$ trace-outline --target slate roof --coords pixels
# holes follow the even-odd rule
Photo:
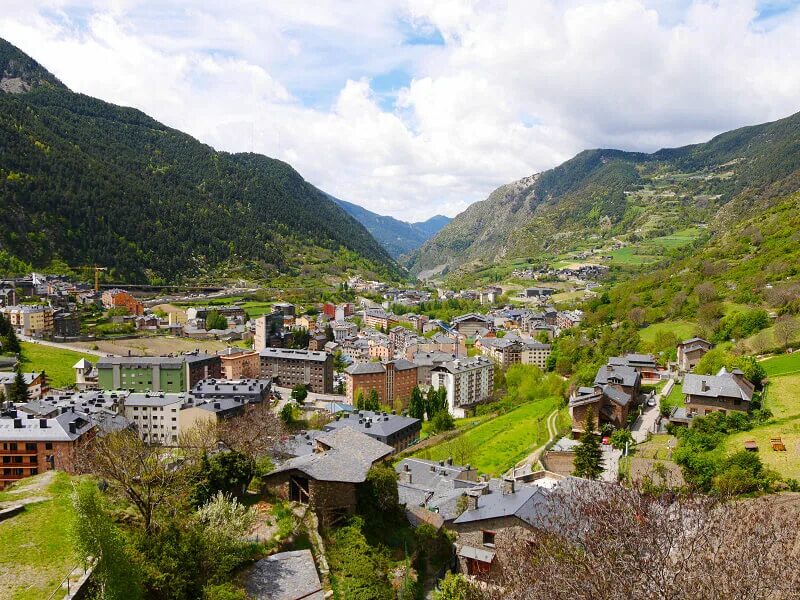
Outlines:
[[[739,399],[749,402],[753,397],[754,385],[742,377],[738,378],[723,368],[716,376],[707,375],[687,374],[684,379],[682,390],[683,394],[711,398],[728,398]],[[707,389],[703,387],[704,382]]]
[[[363,410],[355,413],[344,414],[337,420],[332,421],[323,427],[327,432],[343,428],[349,428],[373,436],[389,436],[400,431],[419,423],[419,420],[411,417]]]
[[[178,403],[184,403],[187,399],[187,395],[183,393],[131,393],[124,401],[125,406],[151,407],[162,406],[167,406]]]
[[[360,483],[365,481],[367,473],[374,463],[391,454],[395,449],[349,427],[345,427],[334,432],[326,432],[317,436],[317,442],[329,448],[323,451],[296,457],[285,461],[269,476],[291,470],[299,470],[315,480],[351,483]]]
[[[652,355],[630,353],[620,357],[612,357],[608,359],[608,364],[616,366],[643,367],[657,368],[657,363]]]
[[[203,353],[191,353],[174,356],[109,356],[100,358],[96,365],[99,368],[110,368],[116,365],[128,368],[140,368],[151,367],[156,364],[162,368],[179,368],[184,364],[213,358],[214,355]]]
[[[278,553],[256,562],[248,574],[245,585],[248,597],[257,600],[323,600],[325,596],[316,568],[311,550],[302,550]]]
[[[436,369],[445,369],[452,373],[458,373],[481,367],[493,366],[493,362],[487,358],[481,356],[471,357],[473,358],[460,359],[448,362],[436,367]]]
[[[627,387],[634,387],[640,379],[640,375],[633,367],[627,366],[621,366],[603,365],[598,370],[595,380],[595,384],[602,385],[606,385],[612,377],[621,379],[623,385]]]
[[[453,523],[460,524],[511,516],[516,516],[532,525],[536,520],[536,511],[538,506],[544,503],[544,495],[539,488],[516,484],[516,489],[514,493],[503,494],[498,491],[480,495],[478,499],[478,507],[473,510],[465,510]]]
[[[323,351],[312,351],[296,349],[289,349],[268,347],[260,351],[261,358],[281,358],[299,360],[306,360],[320,362],[326,361],[329,355]]]
[[[0,439],[7,441],[74,441],[92,429],[94,425],[84,417],[70,411],[49,419],[29,418],[21,418],[25,415],[17,412],[17,417],[21,422],[21,427],[14,427],[15,418],[10,417],[0,418]],[[76,427],[74,432],[70,431],[71,423]],[[46,427],[41,426],[41,421],[46,421]]]
[[[631,400],[631,396],[622,390],[612,385],[605,385],[603,388],[603,394],[615,403],[621,406],[626,406]]]
[[[385,372],[385,368],[381,362],[367,362],[366,363],[354,364],[348,367],[345,372],[351,375],[380,374]]]

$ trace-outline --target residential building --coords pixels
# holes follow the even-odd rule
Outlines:
[[[638,403],[641,383],[641,374],[633,367],[625,365],[618,365],[608,364],[600,367],[594,381],[594,385],[605,386],[610,384],[619,386],[622,390],[630,396],[634,403]]]
[[[356,430],[394,448],[398,452],[408,447],[419,440],[422,424],[420,420],[415,418],[382,412],[364,411],[350,413],[344,412],[336,416],[335,420],[322,427],[326,431],[335,431],[346,427]]]
[[[370,308],[365,309],[364,318],[364,324],[366,327],[381,328],[386,331],[397,323],[397,318],[392,314],[380,308]]]
[[[268,399],[271,388],[271,380],[257,379],[223,380],[210,379],[200,381],[191,388],[191,396],[198,400],[217,400],[222,399],[243,400],[247,403],[259,403]]]
[[[2,464],[0,471],[0,491],[12,483],[26,477],[36,475],[48,470],[55,469],[72,473],[76,472],[76,459],[83,445],[91,439],[95,432],[94,425],[86,419],[71,412],[65,412],[52,418],[37,418],[12,409],[0,415],[0,460]]]
[[[198,381],[205,379],[221,379],[221,365],[220,356],[207,354],[196,351],[191,353],[174,356],[144,357],[101,357],[96,364],[98,375],[98,384],[100,388],[109,390],[116,389],[128,389],[133,391],[172,392],[185,392],[192,388]]]
[[[0,307],[13,306],[17,304],[16,286],[14,281],[0,281]]]
[[[80,336],[80,319],[78,315],[74,313],[62,312],[54,314],[53,321],[53,332],[54,336],[62,338],[71,338]]]
[[[524,364],[535,365],[543,369],[546,368],[546,362],[551,350],[551,346],[531,340],[525,340],[508,335],[506,337],[500,338],[491,337],[479,339],[475,344],[481,354],[490,358],[502,367],[506,368],[514,364]]]
[[[11,325],[18,334],[30,337],[49,337],[54,332],[54,315],[53,311],[49,306],[41,305],[21,305],[19,306],[6,306],[0,310],[9,320]]]
[[[551,353],[551,345],[549,344],[536,342],[529,342],[525,344],[520,356],[520,362],[525,365],[535,365],[544,371],[547,367],[547,361]]]
[[[392,447],[350,427],[345,427],[321,434],[314,439],[314,452],[288,459],[263,478],[265,487],[280,498],[308,505],[317,513],[324,526],[334,525],[352,515],[356,510],[359,487],[363,485],[371,467],[381,463],[395,451]]]
[[[712,343],[699,337],[695,337],[684,341],[677,345],[677,359],[679,371],[685,373],[692,371],[702,357],[715,346]]]
[[[551,288],[543,287],[530,287],[532,288],[527,288],[520,292],[520,296],[526,298],[535,298],[544,299],[548,298],[555,293],[555,289]]]
[[[333,393],[333,356],[323,351],[314,352],[305,350],[274,348],[265,348],[260,352],[261,378],[265,379],[270,378],[275,386],[292,387],[299,384],[307,385],[310,391],[320,393]]]
[[[103,292],[101,299],[103,305],[106,309],[119,308],[125,308],[131,315],[139,316],[143,314],[144,310],[142,303],[138,301],[130,294],[127,291],[119,289],[111,289]]]
[[[726,413],[730,411],[748,411],[754,392],[754,385],[744,377],[743,372],[739,369],[735,369],[729,372],[723,367],[715,376],[709,375],[687,374],[684,378],[682,389],[685,399],[685,407],[689,416],[704,415],[719,411]]]
[[[662,370],[659,369],[657,361],[652,355],[644,354],[636,354],[631,353],[618,357],[612,357],[608,359],[608,364],[615,366],[626,366],[632,368],[638,372],[643,380],[658,381],[661,379],[661,374]]]
[[[29,372],[22,373],[23,379],[27,387],[28,397],[31,399],[37,399],[42,397],[48,390],[46,376],[45,372]],[[6,398],[8,398],[13,384],[16,378],[16,372],[0,372],[0,390],[2,390]]]
[[[231,347],[227,347],[220,355],[220,366],[222,378],[233,380],[256,378],[260,376],[260,357],[258,352]]]
[[[470,313],[454,318],[452,322],[453,329],[466,337],[474,337],[481,329],[487,329],[491,331],[494,327],[494,322],[492,318],[474,313]]]
[[[572,433],[575,438],[585,431],[588,413],[591,408],[595,428],[598,432],[605,423],[612,424],[616,428],[625,428],[628,424],[628,416],[631,407],[634,403],[634,399],[629,392],[626,392],[620,384],[611,383],[603,385],[595,385],[591,387],[579,387],[571,396],[569,402],[569,409],[572,420]]]
[[[240,417],[246,414],[248,403],[244,400],[230,397],[207,400],[201,400],[191,395],[178,411],[178,431],[184,433],[203,423],[210,422],[218,423],[224,420]]]
[[[327,336],[324,334],[318,334],[310,336],[308,344],[308,351],[323,351],[326,343],[328,342]]]
[[[279,338],[279,334],[284,330],[284,317],[282,313],[278,312],[272,312],[274,313],[264,314],[254,319],[255,323],[254,350],[258,352],[268,347],[275,345],[274,341]]]
[[[76,386],[79,391],[96,388],[98,387],[98,371],[91,362],[85,359],[81,359],[73,366],[76,376]]]
[[[340,342],[350,337],[357,335],[358,331],[358,326],[354,323],[347,321],[336,321],[331,324],[335,342]]]
[[[247,314],[243,307],[234,305],[228,305],[224,306],[189,307],[186,311],[187,321],[204,322],[210,312],[214,311],[229,320],[239,324],[244,323],[247,319]]]
[[[466,416],[469,409],[489,398],[493,390],[494,372],[494,362],[484,357],[475,357],[454,360],[433,368],[431,372],[431,384],[433,388],[445,387],[447,394],[448,411],[456,418],[462,418]]]
[[[360,392],[367,396],[373,388],[377,391],[381,404],[394,407],[396,402],[405,407],[413,389],[418,383],[417,365],[405,359],[398,359],[384,362],[375,362],[357,363],[350,366],[345,370],[347,398],[349,404],[354,405]]]
[[[180,432],[179,413],[182,407],[187,400],[187,395],[183,393],[131,393],[124,401],[123,415],[133,423],[143,440],[149,444],[173,445],[178,442]]]
[[[572,310],[570,311],[562,311],[557,313],[555,324],[561,329],[567,329],[578,326],[582,322],[583,316],[583,311],[579,310]]]
[[[431,377],[433,368],[456,359],[458,355],[440,352],[415,352],[409,357],[412,362],[417,365],[417,383],[421,386],[431,386]]]
[[[398,501],[409,509],[413,507],[423,508],[440,516],[443,523],[451,523],[459,514],[457,506],[458,500],[467,489],[474,487],[479,483],[477,470],[470,465],[461,466],[453,464],[452,458],[440,461],[433,461],[414,458],[406,458],[394,465],[398,476]]]

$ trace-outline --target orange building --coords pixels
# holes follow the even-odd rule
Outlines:
[[[404,359],[398,359],[384,363],[372,362],[351,365],[346,371],[346,387],[348,403],[354,404],[360,392],[366,397],[373,388],[377,391],[381,404],[387,406],[393,406],[395,402],[401,402],[405,409],[413,389],[417,384],[418,369],[416,364]]]
[[[234,380],[256,378],[260,377],[260,356],[258,352],[245,350],[229,347],[220,356],[222,377],[229,380]]]
[[[126,308],[130,314],[138,316],[142,315],[144,311],[143,305],[127,292],[120,289],[111,289],[103,292],[102,297],[102,303],[104,307],[108,309],[117,308]]]

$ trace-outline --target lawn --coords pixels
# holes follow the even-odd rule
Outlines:
[[[70,535],[74,514],[70,496],[72,489],[69,475],[57,472],[47,489],[16,495],[6,493],[0,494],[0,500],[8,500],[12,498],[23,498],[29,495],[50,495],[51,499],[38,503],[28,505],[22,513],[0,523],[0,580],[4,581],[0,589],[0,600],[40,600],[49,596],[58,586],[60,582],[78,563],[74,555]],[[35,476],[18,485],[26,486],[35,481]]]
[[[695,323],[689,321],[679,320],[673,321],[666,321],[652,324],[640,330],[639,333],[641,340],[646,343],[653,343],[658,334],[671,331],[680,339],[683,340],[693,337],[697,327]]]
[[[783,477],[800,479],[800,374],[775,377],[770,381],[766,396],[765,406],[773,413],[774,419],[768,423],[752,430],[738,433],[726,439],[725,450],[731,452],[741,449],[745,441],[754,440],[759,448],[759,456],[764,464],[780,473]],[[773,451],[769,440],[779,436],[787,447],[785,452]]]
[[[69,350],[27,342],[22,342],[22,362],[21,367],[23,372],[40,371],[45,370],[49,386],[53,388],[62,388],[74,386],[75,381],[75,373],[72,368],[81,358],[85,358],[93,363],[97,361],[99,357]]]
[[[659,257],[655,256],[645,255],[637,253],[639,249],[635,247],[628,246],[614,250],[610,253],[612,264],[624,266],[637,266],[655,262],[659,260]]]
[[[487,421],[467,431],[453,440],[422,450],[414,455],[419,458],[434,460],[441,460],[451,457],[460,464],[470,464],[481,472],[499,476],[534,449],[547,440],[546,417],[559,406],[559,399],[551,398],[527,403],[509,412]]]
[[[772,357],[761,362],[768,376],[771,377],[795,373],[800,373],[800,352],[796,352],[791,354],[784,354]]]

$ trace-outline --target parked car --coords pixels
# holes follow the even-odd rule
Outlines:
[[[602,444],[605,445],[610,445],[611,441],[609,436],[606,436],[602,438]]]
[[[655,407],[657,403],[655,398],[653,397],[652,397],[648,399],[646,403],[648,407]]]

